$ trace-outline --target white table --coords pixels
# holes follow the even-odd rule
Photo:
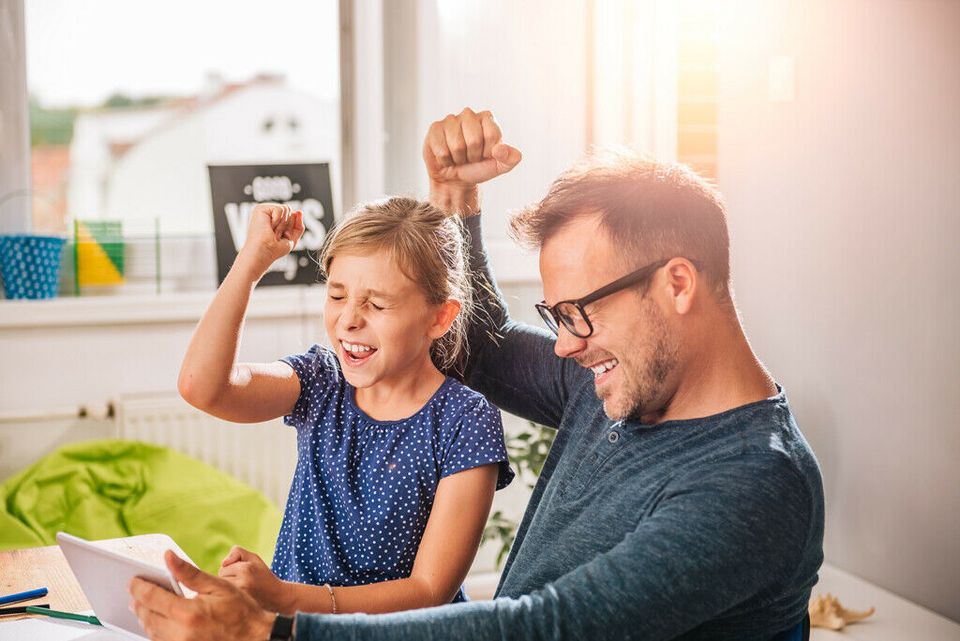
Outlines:
[[[960,641],[960,624],[942,616],[829,564],[824,564],[820,571],[820,579],[813,591],[813,595],[831,593],[839,598],[844,607],[855,610],[865,610],[876,606],[875,614],[861,622],[846,626],[843,630],[837,631],[815,628],[811,629],[811,641]]]

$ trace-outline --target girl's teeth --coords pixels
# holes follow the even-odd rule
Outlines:
[[[372,351],[372,347],[368,346],[356,344],[351,344],[341,341],[344,350],[352,353],[367,352]]]

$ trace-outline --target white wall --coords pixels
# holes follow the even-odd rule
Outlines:
[[[0,307],[0,352],[3,356],[0,372],[0,417],[72,411],[83,405],[102,404],[122,394],[175,391],[179,368],[193,329],[212,299],[212,292],[178,294],[23,301],[4,301]],[[305,349],[314,342],[325,342],[321,319],[323,288],[301,286],[256,289],[251,299],[239,359],[268,362]]]
[[[724,19],[720,50],[719,183],[729,203],[737,300],[756,350],[786,388],[801,425],[821,461],[827,494],[826,555],[830,562],[960,621],[960,341],[956,323],[960,312],[960,250],[960,3],[947,0],[741,1]],[[794,101],[773,103],[768,96],[768,63],[772,56],[791,56],[796,69]]]
[[[0,0],[0,23],[3,27],[0,43],[0,151],[0,233],[23,233],[31,230],[31,198],[18,195],[29,189],[31,184],[29,159],[30,155],[28,117],[25,59],[24,14],[23,0]]]
[[[416,54],[406,68],[394,63],[392,67],[401,77],[388,80],[387,106],[402,108],[412,115],[404,122],[392,121],[398,139],[390,147],[387,185],[394,190],[426,195],[427,183],[422,169],[421,144],[429,123],[467,107],[491,110],[497,115],[507,141],[521,148],[526,159],[512,172],[483,187],[484,221],[494,267],[502,280],[538,279],[535,255],[521,252],[507,237],[507,212],[540,199],[553,179],[584,152],[587,115],[584,99],[586,81],[586,0],[559,0],[552,2],[512,2],[508,0],[403,0],[417,15],[412,28],[407,19],[400,24],[385,41],[394,48],[384,55],[395,56],[414,46]]]

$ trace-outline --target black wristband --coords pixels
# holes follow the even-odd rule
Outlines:
[[[277,615],[271,630],[269,641],[292,641],[293,637],[293,632],[294,618],[280,614]]]

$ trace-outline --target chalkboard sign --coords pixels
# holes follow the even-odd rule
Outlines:
[[[305,232],[296,249],[285,257],[275,262],[261,280],[260,285],[310,284],[318,281],[316,252],[322,245],[328,231],[334,223],[329,163],[308,164],[208,166],[211,188],[219,281],[224,280],[246,238],[250,212],[260,202],[273,202],[286,204],[293,210],[302,210]]]

